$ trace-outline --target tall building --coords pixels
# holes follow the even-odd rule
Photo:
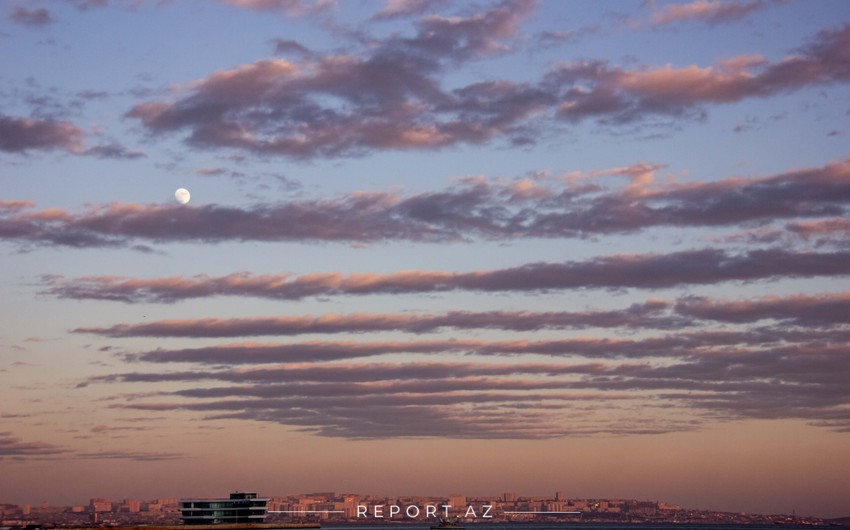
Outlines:
[[[256,493],[238,493],[231,493],[229,499],[184,499],[180,501],[180,508],[183,521],[185,525],[194,525],[256,523],[263,523],[267,512],[268,498],[258,498]]]

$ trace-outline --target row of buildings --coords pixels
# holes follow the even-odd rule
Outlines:
[[[9,527],[24,527],[30,525],[48,525],[75,527],[91,526],[138,525],[146,524],[159,525],[180,524],[179,499],[159,499],[144,501],[132,499],[114,500],[107,498],[92,498],[87,505],[51,506],[46,502],[35,506],[28,504],[19,505],[9,504],[0,504],[0,526]]]
[[[678,506],[652,501],[593,499],[568,499],[563,492],[558,492],[552,497],[522,497],[509,491],[497,497],[467,497],[458,493],[442,497],[404,496],[396,497],[345,495],[336,496],[331,493],[319,493],[269,498],[269,519],[273,521],[294,521],[305,518],[335,521],[354,521],[365,522],[382,519],[397,522],[426,520],[436,518],[455,518],[471,521],[485,522],[554,519],[580,520],[588,518],[601,519],[606,515],[618,520],[621,515],[628,517],[654,517],[659,514],[679,510]]]
[[[436,518],[455,519],[467,522],[541,521],[642,522],[723,523],[799,523],[820,524],[825,521],[815,518],[790,518],[786,515],[763,515],[686,509],[662,502],[627,499],[585,499],[569,498],[561,491],[550,497],[524,497],[510,491],[494,497],[467,497],[458,493],[440,497],[416,496],[384,496],[317,492],[308,494],[295,494],[260,498],[267,509],[265,523],[318,523],[433,522]],[[117,501],[106,498],[92,498],[87,505],[50,506],[45,503],[39,506],[0,504],[0,527],[25,527],[29,525],[81,527],[132,525],[180,525],[187,514],[199,515],[216,504],[199,499],[181,501],[177,499],[159,499],[147,501],[128,499]]]

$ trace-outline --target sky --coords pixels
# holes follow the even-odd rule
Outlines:
[[[7,0],[0,4],[0,474],[0,503],[81,504],[93,497],[136,498],[220,496],[239,489],[274,495],[315,490],[390,495],[533,495],[660,500],[692,508],[837,517],[850,515],[850,89],[850,2],[749,0],[570,2],[558,1],[328,0]],[[192,193],[187,205],[174,200],[179,187]]]

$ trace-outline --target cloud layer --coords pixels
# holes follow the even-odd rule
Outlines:
[[[491,293],[502,292],[541,292],[555,290],[605,288],[623,288],[654,289],[687,285],[702,285],[733,281],[822,276],[830,277],[850,275],[850,252],[843,251],[823,253],[796,252],[776,248],[737,253],[708,249],[660,254],[622,254],[562,263],[534,263],[512,268],[461,273],[444,271],[408,271],[385,274],[359,274],[319,273],[299,276],[238,273],[222,276],[171,277],[142,279],[107,276],[93,276],[70,279],[54,276],[42,277],[46,286],[43,293],[64,298],[108,300],[132,303],[170,303],[182,300],[218,296],[242,296],[284,300],[294,300],[322,296],[431,293],[458,291]]]
[[[776,63],[757,56],[743,56],[731,58],[710,67],[691,66],[680,68],[667,67],[642,70],[629,70],[600,61],[564,65],[551,72],[548,79],[551,86],[560,87],[563,95],[556,111],[559,117],[573,123],[593,118],[610,123],[624,123],[640,120],[652,115],[683,116],[699,113],[701,105],[731,103],[750,98],[760,98],[795,90],[814,84],[846,82],[850,77],[850,26],[820,32],[814,40],[801,47],[796,53]]]
[[[516,240],[530,238],[587,238],[611,234],[632,233],[653,228],[737,227],[746,224],[786,222],[780,233],[798,241],[824,241],[836,232],[846,232],[847,205],[850,200],[850,161],[845,160],[818,167],[797,170],[759,178],[727,178],[709,182],[655,184],[655,177],[661,166],[644,163],[594,172],[574,178],[526,178],[509,181],[469,179],[442,190],[411,195],[394,192],[355,192],[328,199],[306,199],[242,208],[213,205],[186,207],[116,203],[91,207],[81,214],[58,209],[36,210],[20,201],[0,206],[0,238],[25,244],[48,244],[75,247],[122,247],[136,243],[266,241],[375,243],[396,241],[451,242],[482,240]]]
[[[215,184],[217,196],[274,197],[259,179],[271,175],[299,191],[280,202],[252,204],[91,204],[69,208],[75,194],[51,200],[51,208],[13,195],[0,201],[0,240],[16,251],[83,256],[79,261],[46,260],[20,290],[30,303],[95,308],[89,313],[65,312],[71,349],[78,347],[99,362],[73,375],[81,402],[95,395],[113,416],[162,417],[186,429],[217,420],[271,423],[321,436],[360,439],[405,437],[538,439],[573,436],[657,434],[695,430],[717,422],[759,419],[792,420],[835,431],[850,431],[850,395],[846,381],[850,340],[850,158],[834,148],[820,145],[791,168],[784,155],[764,165],[780,135],[755,135],[728,164],[705,164],[720,128],[705,121],[707,135],[676,139],[689,153],[673,153],[665,140],[630,138],[647,158],[612,167],[553,175],[527,165],[606,164],[613,146],[587,143],[576,138],[699,119],[720,105],[759,110],[738,131],[763,118],[764,100],[794,93],[796,104],[822,90],[830,102],[787,111],[789,125],[816,130],[817,111],[843,112],[837,89],[850,82],[850,25],[834,25],[774,48],[742,51],[689,63],[643,63],[645,57],[665,57],[668,47],[642,57],[628,55],[615,31],[648,31],[646,40],[667,43],[667,35],[742,21],[780,3],[760,0],[635,4],[606,37],[602,24],[572,28],[562,19],[539,23],[556,9],[525,0],[449,5],[440,0],[415,0],[334,10],[334,2],[293,0],[220,0],[195,14],[212,19],[264,17],[275,22],[258,44],[272,55],[243,59],[252,47],[231,50],[239,62],[202,69],[195,80],[161,78],[158,73],[124,72],[114,86],[65,89],[40,85],[35,77],[2,89],[12,103],[0,118],[0,150],[21,168],[17,189],[36,189],[38,173],[71,152],[106,170],[125,167],[159,185],[176,175]],[[515,178],[467,177],[433,188],[424,172],[413,191],[390,187],[333,193],[293,180],[340,168],[339,158],[385,154],[377,180],[392,183],[385,171],[423,162],[414,152],[486,156],[490,147],[508,147]],[[173,460],[185,454],[134,447],[76,451],[0,432],[0,458]],[[268,274],[254,273],[250,248],[254,242],[337,245],[338,254],[320,264],[312,257]],[[463,245],[469,259],[457,270],[445,264],[400,271],[387,262],[397,244],[417,252],[448,252]],[[168,245],[187,243],[245,254],[245,269],[230,273],[185,253],[171,257]],[[110,302],[149,305],[144,313],[198,311],[180,318],[111,322]],[[147,425],[97,424],[75,440],[146,433]],[[36,29],[57,20],[45,9],[12,8],[11,21]],[[356,303],[356,312],[300,314],[300,307],[330,307]],[[73,0],[79,10],[55,10],[70,19],[109,2]],[[74,44],[64,20],[48,28],[61,46]],[[837,143],[841,133],[833,118],[823,119],[825,140]],[[134,7],[155,21],[168,2]],[[693,153],[693,180],[672,166]],[[745,168],[749,175],[711,174],[707,167]],[[45,338],[20,340],[47,358]],[[280,301],[272,316],[248,312],[273,305],[244,299]],[[88,249],[108,249],[102,261],[88,260]],[[134,261],[124,254],[129,248],[150,252]],[[364,261],[346,260],[350,245]],[[197,41],[174,55],[198,52]],[[138,308],[122,306],[120,315],[138,314]],[[119,87],[131,78],[145,87]],[[144,139],[149,152],[130,149]],[[104,16],[129,15],[127,6]],[[188,71],[169,63],[163,72]],[[287,17],[301,17],[294,32]],[[436,163],[433,178],[447,177]],[[427,312],[414,306],[427,297]],[[39,33],[14,29],[32,39]]]
[[[370,313],[309,315],[288,317],[212,318],[156,321],[136,324],[118,324],[106,327],[84,327],[73,329],[74,333],[87,333],[116,338],[147,337],[217,338],[259,336],[293,336],[308,334],[367,333],[385,331],[395,331],[420,334],[449,330],[457,331],[491,329],[527,332],[555,329],[613,328],[618,329],[679,329],[708,321],[741,324],[770,320],[796,326],[826,327],[845,323],[850,312],[850,292],[814,296],[800,295],[781,297],[776,296],[732,301],[692,296],[686,296],[673,303],[655,299],[620,310],[571,312],[495,311],[478,312],[452,311],[438,314],[430,313],[378,314]]]
[[[126,115],[139,120],[152,135],[189,129],[189,143],[198,147],[228,147],[301,158],[359,154],[372,149],[432,149],[460,143],[481,143],[498,136],[519,136],[519,124],[553,100],[536,88],[504,82],[474,84],[449,92],[440,87],[439,76],[447,68],[500,53],[518,36],[519,22],[531,12],[531,2],[508,2],[464,19],[430,16],[419,20],[414,37],[390,37],[365,55],[327,54],[303,54],[298,64],[280,59],[265,59],[230,70],[216,72],[194,83],[192,92],[178,101],[153,101],[137,105]]]
[[[842,431],[850,430],[849,394],[842,375],[850,367],[845,353],[850,331],[842,321],[826,333],[818,329],[766,329],[762,332],[700,331],[637,339],[585,339],[529,342],[517,341],[422,340],[378,343],[356,342],[270,344],[249,343],[179,350],[161,349],[124,356],[141,367],[174,363],[195,365],[196,371],[168,371],[161,368],[89,378],[83,385],[116,383],[129,384],[182,383],[183,389],[150,393],[115,407],[153,411],[194,411],[209,419],[226,418],[277,422],[321,435],[354,438],[412,437],[537,438],[599,434],[636,434],[690,430],[720,418],[798,419]],[[467,362],[426,360],[393,361],[389,358],[414,353],[419,357],[464,354]],[[546,362],[530,362],[530,353],[551,358]],[[523,421],[512,417],[521,410]]]
[[[521,24],[534,9],[531,1],[504,2],[470,16],[447,18],[432,15],[419,18],[414,36],[394,36],[343,52],[321,55],[290,39],[280,51],[295,51],[295,60],[265,59],[213,73],[192,83],[191,89],[174,98],[136,104],[126,115],[137,120],[154,136],[184,131],[188,143],[198,148],[228,148],[296,158],[355,156],[378,150],[431,150],[464,144],[483,144],[498,139],[514,146],[533,143],[559,122],[576,123],[590,119],[606,124],[637,122],[658,116],[687,117],[700,114],[704,105],[726,104],[752,98],[762,98],[819,85],[850,81],[850,25],[823,31],[782,60],[773,62],[755,55],[732,57],[713,65],[630,69],[601,60],[559,64],[537,81],[487,80],[450,88],[440,78],[465,64],[516,49]],[[744,16],[762,7],[762,2],[726,3],[695,2],[662,9],[654,14],[653,23],[661,25],[690,18],[714,23]]]
[[[537,331],[545,329],[577,329],[592,327],[669,328],[681,320],[662,314],[669,304],[659,300],[651,300],[643,304],[637,304],[620,311],[555,312],[505,311],[473,312],[467,311],[451,311],[440,314],[352,314],[346,315],[328,314],[317,316],[279,317],[263,317],[224,319],[171,320],[138,324],[125,324],[106,327],[85,327],[72,330],[78,333],[91,333],[112,337],[235,337],[265,335],[287,336],[305,334],[361,333],[381,331],[399,331],[417,333],[427,333],[447,329],[496,329],[518,331]]]

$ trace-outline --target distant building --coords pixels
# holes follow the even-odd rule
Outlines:
[[[655,515],[657,511],[657,503],[653,502],[645,501],[637,501],[631,500],[627,505],[629,514],[633,514],[649,516]]]
[[[91,498],[89,505],[90,511],[95,512],[112,512],[112,503],[111,499],[105,498]]]
[[[589,506],[587,499],[575,499],[570,502],[570,508],[582,511],[589,511]]]
[[[125,499],[119,507],[119,511],[123,513],[138,513],[140,510],[140,501],[132,499]]]
[[[452,506],[451,511],[457,513],[463,513],[466,511],[467,505],[466,507],[467,499],[465,495],[454,493],[449,495],[448,501],[448,505]]]
[[[155,502],[150,502],[142,503],[140,507],[141,511],[152,513],[159,513],[163,511],[163,504],[157,501],[153,501]]]

